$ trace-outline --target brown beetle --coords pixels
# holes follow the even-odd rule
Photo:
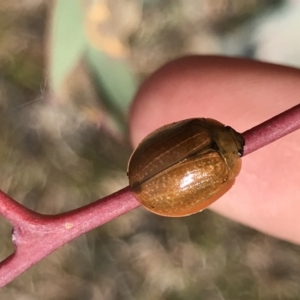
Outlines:
[[[196,118],[174,123],[161,127],[146,137],[139,145],[132,155],[128,165],[128,171],[129,183],[136,198],[143,206],[152,212],[163,216],[176,217],[190,215],[201,211],[229,190],[234,183],[241,167],[241,157],[243,153],[244,140],[241,134],[217,121],[212,119]]]

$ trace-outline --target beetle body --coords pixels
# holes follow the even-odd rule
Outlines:
[[[189,215],[201,211],[225,193],[234,184],[235,178],[241,170],[241,156],[243,151],[244,141],[242,136],[231,128],[211,119],[197,118],[199,119],[190,119],[170,124],[158,129],[144,139],[131,156],[128,167],[129,183],[135,196],[144,207],[157,214],[165,216],[176,217]]]

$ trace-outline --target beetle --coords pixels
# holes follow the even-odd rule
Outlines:
[[[173,217],[187,216],[201,211],[220,197],[231,188],[241,168],[241,159],[245,142],[241,134],[230,127],[212,119],[198,118],[193,118],[163,126],[144,138],[130,157],[127,170],[129,184],[136,199],[148,210],[159,215]]]

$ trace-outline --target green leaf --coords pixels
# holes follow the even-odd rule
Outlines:
[[[137,84],[135,78],[125,60],[113,58],[104,52],[93,47],[93,41],[89,41],[84,30],[84,11],[80,0],[57,0],[53,19],[52,34],[51,64],[50,67],[50,85],[55,92],[59,91],[62,84],[68,74],[73,71],[79,60],[85,57],[89,68],[101,99],[117,125],[120,129],[124,129],[126,123],[129,106],[137,88]]]
[[[51,62],[50,63],[50,85],[54,91],[58,91],[67,75],[71,72],[82,57],[86,48],[86,40],[84,32],[83,19],[83,11],[80,0],[57,0],[52,25],[52,43],[50,51]]]
[[[100,51],[90,46],[87,52],[87,61],[102,100],[111,113],[112,113],[119,123],[125,122],[130,104],[137,88],[137,82],[125,60],[112,58]]]

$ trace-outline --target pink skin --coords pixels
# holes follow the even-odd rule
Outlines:
[[[180,59],[164,66],[145,81],[135,98],[131,113],[130,123],[132,143],[136,147],[143,137],[162,125],[187,118],[198,117],[213,118],[242,132],[300,103],[300,71],[296,69],[242,59],[202,56],[194,56]],[[292,242],[300,243],[299,213],[300,209],[300,131],[298,130],[263,148],[250,154],[243,158],[242,170],[233,188],[211,206],[213,210],[232,219],[261,231]]]

